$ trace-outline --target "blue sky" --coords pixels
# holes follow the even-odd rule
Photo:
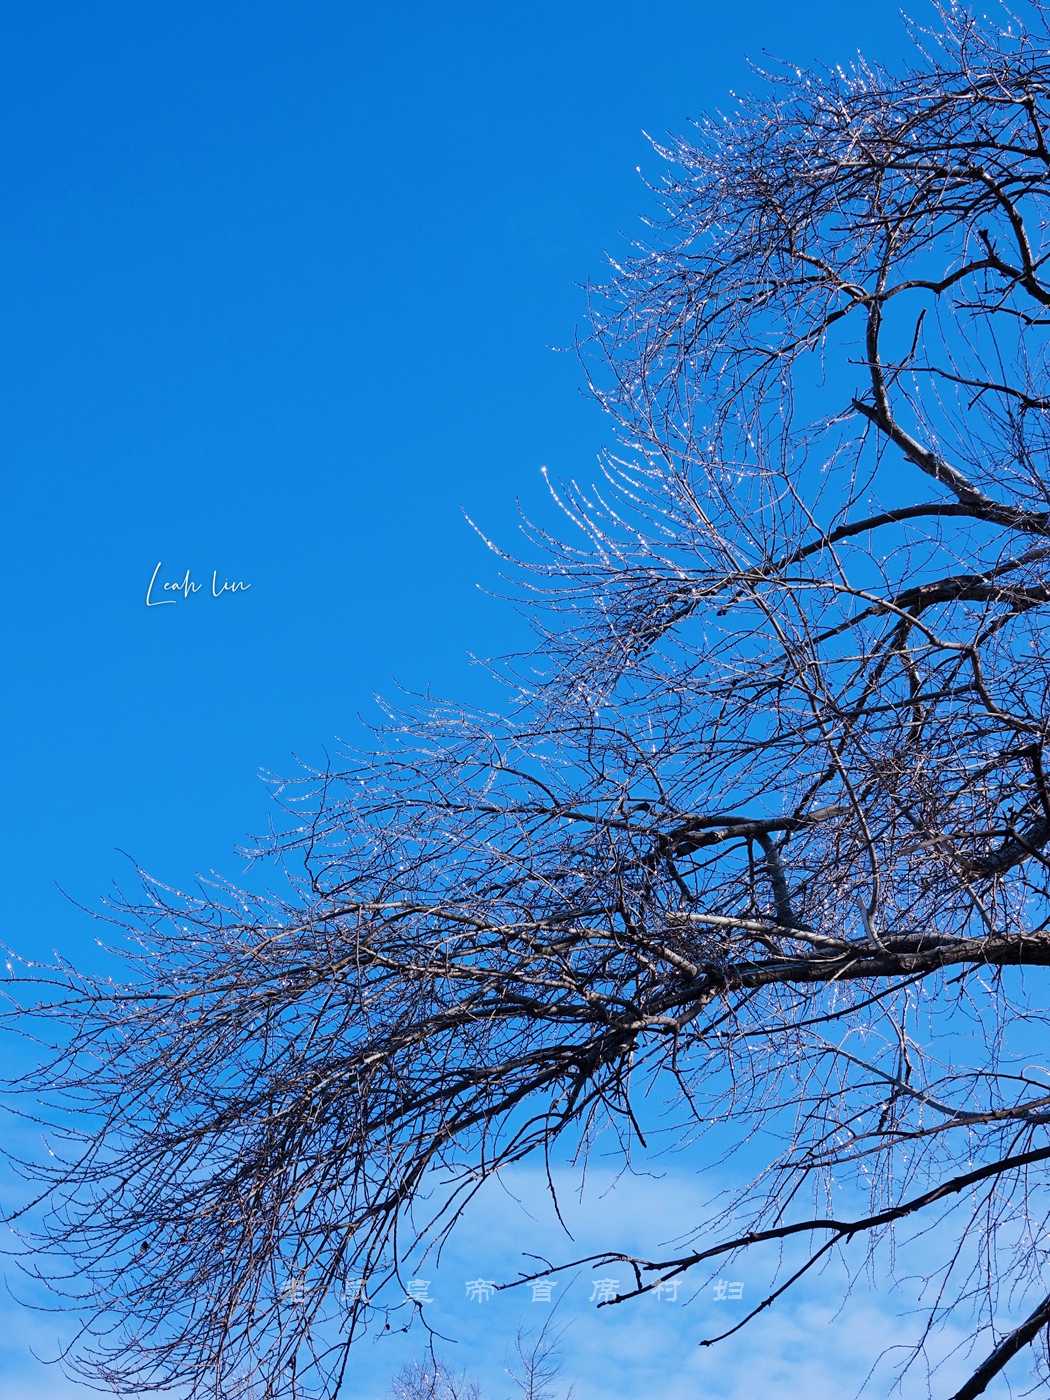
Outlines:
[[[297,755],[314,762],[395,684],[484,700],[488,682],[468,656],[506,652],[525,640],[521,620],[484,590],[498,589],[497,562],[463,520],[462,509],[513,550],[517,505],[545,510],[540,469],[586,478],[609,431],[582,395],[575,358],[548,348],[570,344],[584,312],[579,283],[601,278],[604,254],[622,249],[652,205],[637,169],[660,174],[644,132],[660,137],[749,87],[746,59],[768,51],[801,61],[848,62],[856,50],[898,66],[909,47],[894,3],[720,5],[703,0],[447,3],[62,3],[0,4],[0,460],[3,464],[3,892],[1,937],[22,952],[92,958],[93,925],[58,889],[89,906],[128,868],[124,852],[173,883],[212,868],[237,877],[233,847],[267,819],[260,769],[290,773]],[[68,1394],[24,1349],[41,1325],[6,1308],[0,1399]],[[830,1361],[810,1387],[814,1396],[854,1393]],[[787,1347],[782,1320],[765,1331],[765,1375]],[[161,589],[189,572],[202,589],[188,597]],[[361,1394],[380,1394],[384,1360],[363,1375]],[[159,562],[154,596],[176,601],[147,609],[145,590]],[[212,577],[251,586],[213,598]],[[611,1397],[627,1370],[606,1365]],[[635,1191],[631,1212],[662,1209]],[[710,1393],[736,1395],[730,1370]],[[643,1331],[638,1366],[657,1344]]]

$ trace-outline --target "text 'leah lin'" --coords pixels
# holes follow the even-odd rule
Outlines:
[[[172,597],[165,598],[154,595],[166,592],[181,593],[186,599],[201,590],[204,585],[191,580],[191,570],[187,569],[184,578],[178,582],[165,582],[158,585],[157,578],[163,563],[159,561],[154,571],[147,589],[145,601],[148,608],[174,603],[178,600]],[[217,580],[217,571],[213,571],[211,583],[211,595],[217,598],[228,592],[247,591],[252,585],[241,581],[234,582],[226,581],[219,587]]]

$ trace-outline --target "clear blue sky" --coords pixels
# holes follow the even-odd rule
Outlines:
[[[542,510],[540,467],[587,478],[608,429],[580,393],[576,361],[547,347],[570,343],[584,306],[577,283],[602,276],[603,255],[639,233],[650,200],[636,170],[660,172],[643,132],[658,136],[748,87],[747,56],[848,62],[857,48],[897,66],[908,49],[895,4],[723,4],[705,0],[533,0],[523,3],[230,3],[0,3],[0,461],[3,465],[2,938],[21,950],[89,956],[94,928],[55,888],[89,905],[125,867],[118,848],[174,882],[213,866],[237,876],[232,847],[266,821],[259,767],[288,773],[295,753],[314,760],[394,683],[477,698],[486,684],[466,656],[509,650],[522,640],[521,623],[476,586],[496,587],[496,563],[462,519],[461,508],[513,549],[516,499]],[[191,572],[202,592],[147,610],[145,589],[159,561],[158,585]],[[59,1394],[58,1382],[13,1371],[0,1396]],[[251,589],[211,598],[212,572]]]

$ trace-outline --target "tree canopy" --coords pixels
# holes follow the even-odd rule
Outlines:
[[[1038,1065],[1050,959],[1048,735],[1050,500],[1048,412],[1050,36],[1036,8],[1029,28],[997,28],[952,8],[902,75],[871,66],[759,73],[761,92],[667,146],[661,218],[593,293],[581,360],[617,435],[596,485],[556,487],[564,534],[531,527],[517,576],[538,644],[503,668],[509,701],[498,715],[442,702],[393,713],[373,752],[278,788],[288,819],[259,852],[284,864],[288,882],[268,897],[212,886],[181,895],[155,881],[111,916],[126,928],[120,980],[28,967],[9,983],[15,1021],[52,1037],[55,1054],[12,1089],[55,1125],[54,1157],[21,1164],[50,1213],[27,1237],[28,1268],[61,1273],[89,1321],[70,1358],[86,1373],[129,1390],[181,1382],[193,1396],[337,1394],[354,1339],[373,1322],[410,1241],[452,1229],[481,1181],[531,1154],[630,1153],[663,1102],[659,1142],[747,1137],[764,1164],[677,1255],[632,1260],[634,1284],[612,1306],[721,1258],[803,1236],[811,1250],[748,1315],[759,1312],[830,1252],[860,1236],[873,1248],[906,1222],[941,1222],[927,1260],[931,1302],[915,1329],[915,1356],[947,1318],[976,1338],[968,1400],[1050,1321],[1047,1273],[1050,1070]],[[867,1197],[865,1212],[839,1217],[833,1187],[846,1179]],[[1018,1298],[1031,1316],[1018,1328],[1003,1321]],[[432,1214],[409,1216],[435,1180]]]

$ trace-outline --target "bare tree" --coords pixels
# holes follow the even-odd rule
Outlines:
[[[764,1166],[668,1256],[632,1260],[635,1283],[616,1303],[745,1252],[775,1278],[750,1319],[835,1251],[924,1229],[925,1314],[914,1347],[937,1361],[932,1331],[949,1318],[974,1340],[969,1398],[1047,1329],[1050,1073],[1043,1067],[1050,940],[1048,739],[1050,499],[1047,356],[1050,46],[1042,11],[1002,32],[951,9],[902,77],[859,63],[844,73],[777,68],[760,95],[668,147],[663,220],[594,296],[584,362],[620,437],[598,488],[562,490],[568,542],[533,529],[522,593],[540,629],[536,654],[505,669],[517,689],[504,717],[441,704],[392,715],[377,752],[278,790],[294,820],[260,852],[285,861],[289,885],[267,898],[212,886],[184,896],[155,884],[113,916],[128,928],[122,981],[31,968],[9,988],[58,1046],[43,1068],[16,1086],[52,1126],[44,1160],[22,1163],[49,1214],[24,1217],[29,1267],[67,1277],[87,1330],[70,1357],[87,1373],[134,1391],[178,1381],[194,1396],[221,1395],[231,1373],[259,1375],[267,1396],[338,1392],[352,1342],[398,1296],[401,1261],[450,1230],[482,1180],[533,1153],[631,1152],[647,1130],[668,1146],[710,1130],[764,1152]],[[863,1207],[836,1214],[846,1181]]]
[[[404,1365],[394,1379],[392,1386],[393,1400],[480,1400],[480,1390],[478,1384],[467,1377],[465,1373],[457,1374],[445,1363],[438,1359],[432,1359],[421,1361],[417,1359]]]
[[[504,1368],[514,1384],[518,1400],[555,1400],[563,1370],[563,1343],[566,1328],[556,1329],[553,1311],[539,1329],[529,1329],[519,1326],[516,1333],[512,1357],[508,1357]],[[572,1389],[570,1385],[564,1400],[571,1400]]]
[[[552,1324],[552,1316],[548,1316],[542,1327],[535,1329],[517,1328],[512,1357],[508,1356],[504,1368],[521,1400],[555,1400],[563,1368],[563,1329],[557,1331]],[[393,1400],[481,1400],[481,1386],[464,1372],[458,1374],[445,1362],[432,1354],[424,1360],[417,1358],[403,1366],[392,1382]],[[571,1400],[572,1387],[568,1388],[565,1400]]]

